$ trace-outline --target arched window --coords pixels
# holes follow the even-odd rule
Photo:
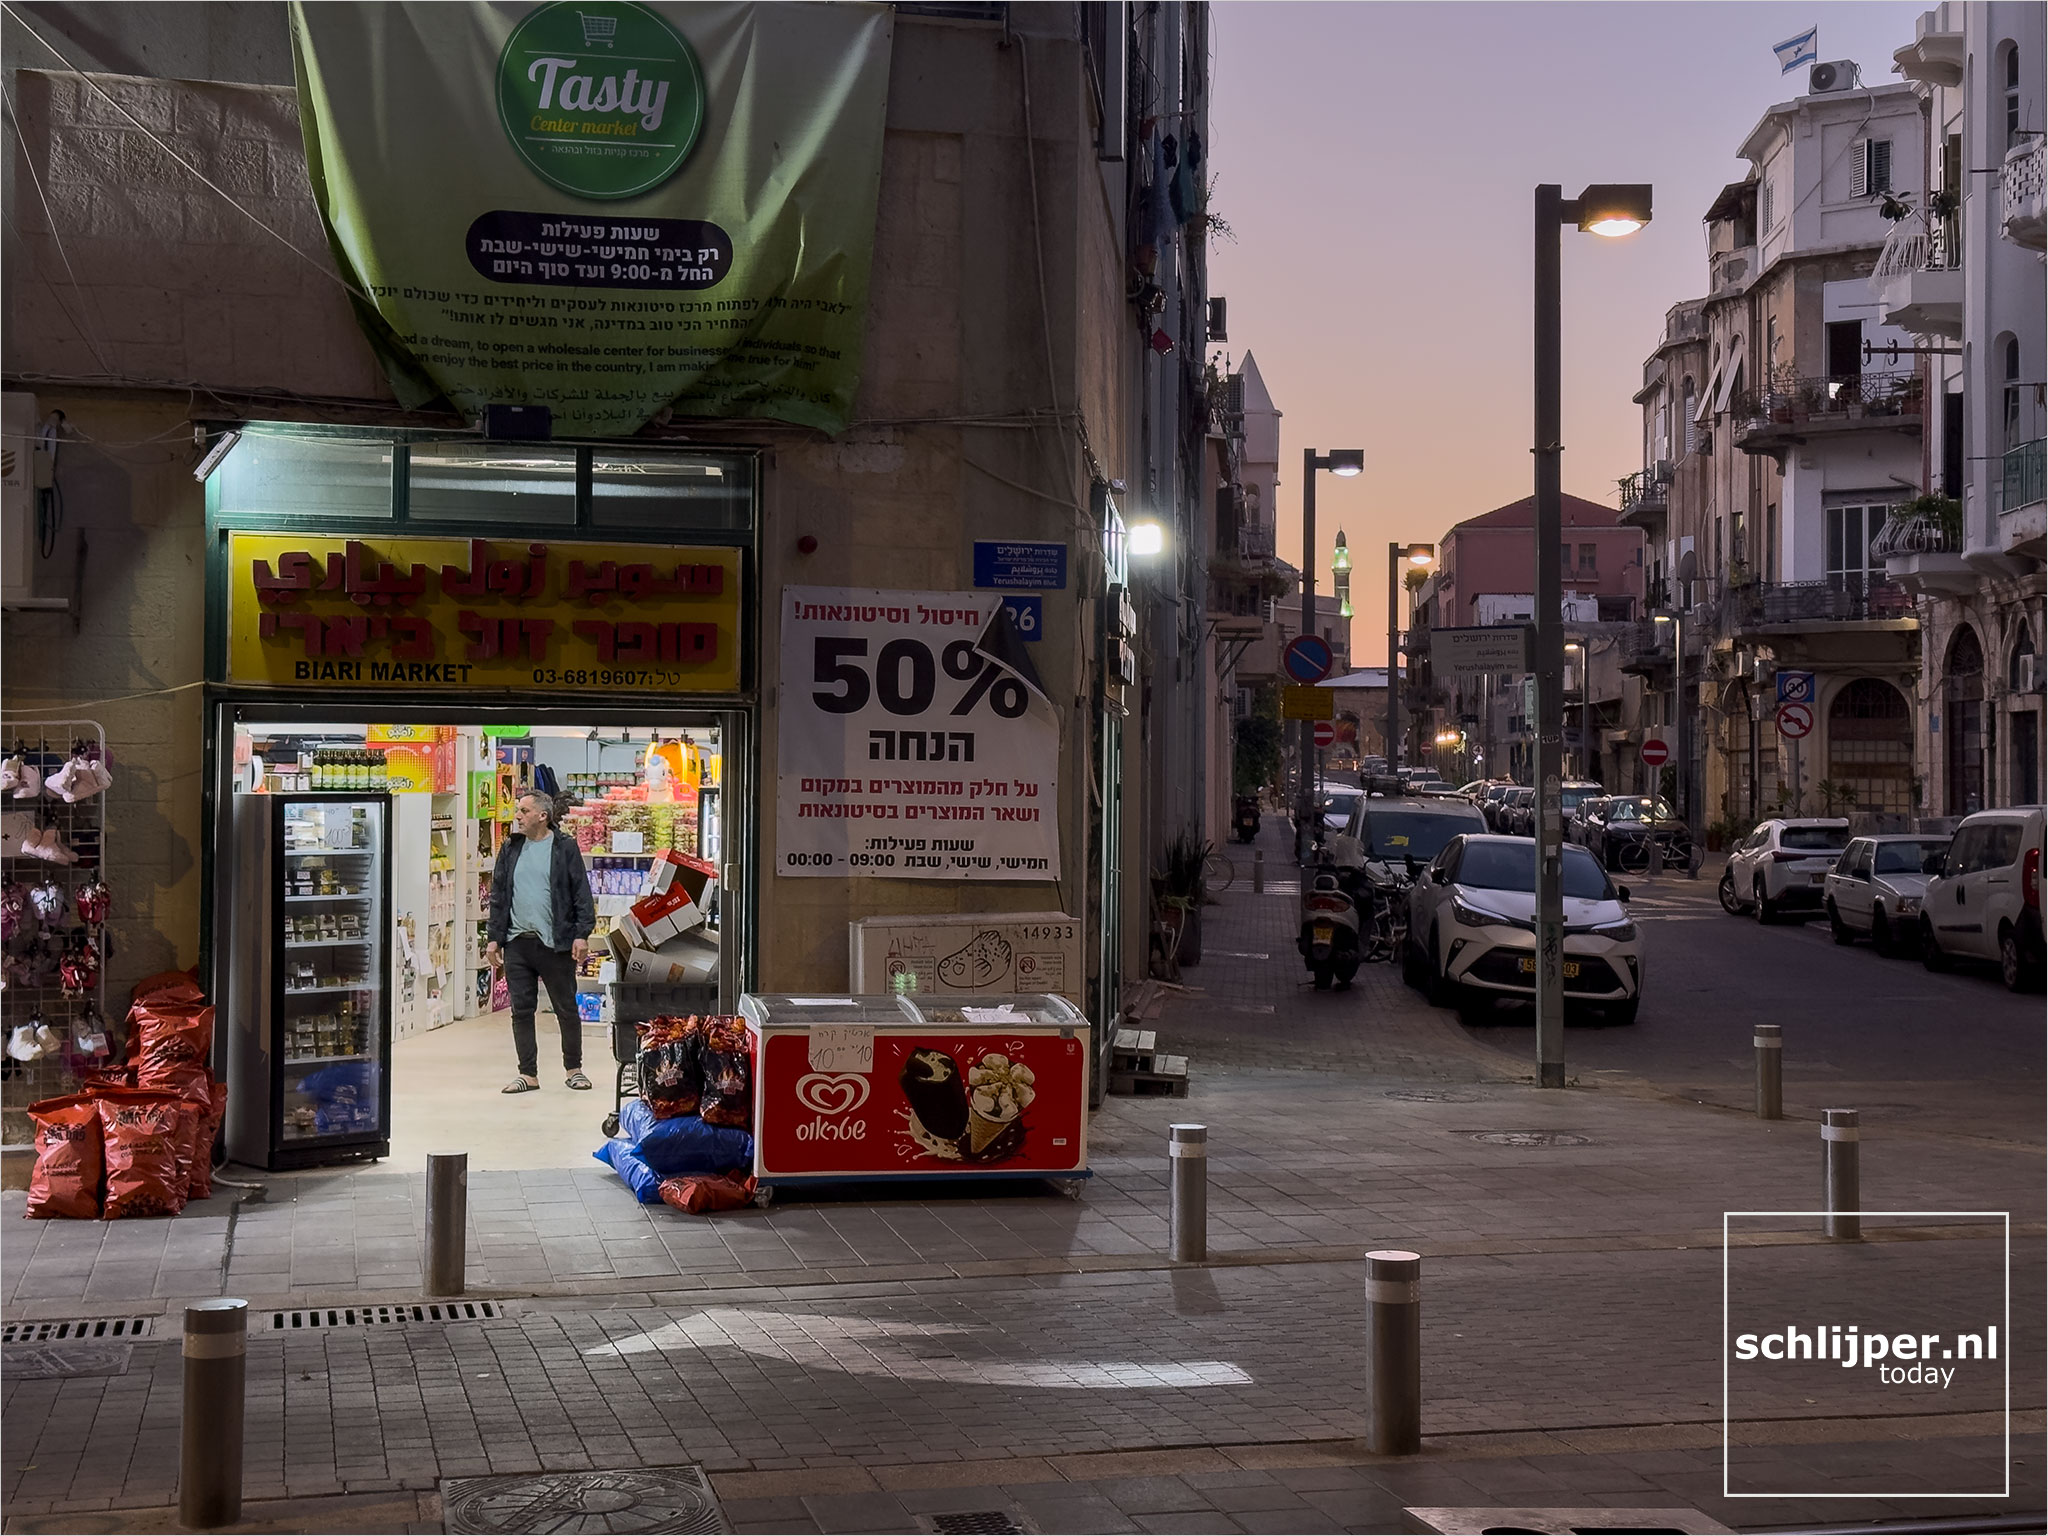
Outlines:
[[[2017,336],[2008,334],[2003,339],[2001,350],[2003,366],[2003,449],[2007,451],[2021,444],[2021,421],[2022,405],[2020,381],[2022,366],[2021,348]]]
[[[2019,50],[2015,43],[2007,42],[2001,46],[2004,57],[2003,77],[2006,144],[2008,149],[2019,140],[2021,130],[2021,97],[2020,93],[2021,69]]]
[[[1973,628],[1966,624],[1959,626],[1950,643],[1944,677],[1941,727],[1945,742],[1945,814],[1968,815],[1985,807],[1984,744],[1985,659],[1982,645]]]
[[[1848,809],[1903,816],[1912,814],[1913,728],[1907,701],[1897,688],[1879,679],[1861,678],[1852,681],[1835,696],[1828,713],[1828,774]]]
[[[2021,619],[2008,664],[2008,683],[2014,691],[2014,704],[2029,706],[2012,710],[2007,733],[2011,748],[2007,801],[2013,804],[2036,804],[2041,800],[2041,716],[2036,702],[2039,696],[2031,692],[2023,694],[2018,691],[2033,682],[2039,666],[2039,659],[2028,621]]]

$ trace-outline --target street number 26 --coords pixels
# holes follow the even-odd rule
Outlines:
[[[875,659],[872,682],[867,669],[852,658],[865,658],[870,650],[867,638],[823,636],[814,641],[814,682],[834,687],[813,692],[816,706],[830,713],[853,714],[866,707],[872,697],[891,714],[907,716],[923,715],[934,703],[940,666],[949,678],[970,685],[948,713],[953,716],[966,716],[985,698],[998,717],[1015,720],[1028,709],[1028,695],[1021,681],[981,656],[966,639],[949,642],[936,662],[930,648],[921,641],[901,637],[884,645]]]

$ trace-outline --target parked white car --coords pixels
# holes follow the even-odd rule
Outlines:
[[[1923,962],[1929,970],[1947,970],[1955,957],[1995,960],[2009,991],[2038,990],[2043,983],[2044,961],[2041,885],[2045,808],[2033,806],[1978,812],[1963,819],[1938,874],[1929,879],[1922,905],[1920,932]]]
[[[1923,898],[1929,877],[1940,870],[1951,841],[1948,837],[1895,834],[1852,839],[1824,881],[1824,904],[1835,943],[1847,945],[1866,935],[1880,955],[1890,956],[1917,945]]]
[[[1822,909],[1826,879],[1850,840],[1848,821],[1840,818],[1777,819],[1764,821],[1732,850],[1718,890],[1723,909],[1733,916],[1752,911],[1760,923],[1773,923],[1784,911]]]
[[[1472,833],[1452,839],[1418,876],[1410,892],[1404,977],[1439,1006],[1456,1006],[1470,1021],[1485,1016],[1499,999],[1533,999],[1535,988],[1535,841],[1531,838]],[[1571,844],[1563,849],[1564,985],[1567,1002],[1599,1005],[1610,1022],[1635,1023],[1641,996],[1643,961],[1639,934],[1625,907],[1628,891],[1612,884],[1604,868],[1584,849]]]

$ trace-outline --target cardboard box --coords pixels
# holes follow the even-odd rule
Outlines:
[[[609,938],[614,979],[617,983],[676,985],[716,982],[719,972],[720,947],[698,934],[683,934],[654,949],[633,943],[623,929],[615,928]]]
[[[1082,924],[1074,918],[1059,912],[901,915],[868,917],[849,923],[851,992],[862,995],[892,992],[892,977],[905,973],[914,974],[917,994],[964,995],[979,993],[1055,993],[1084,1009],[1086,1005],[1086,969],[1082,959]]]
[[[695,879],[701,888],[694,889],[692,899],[704,904],[717,878],[716,866],[707,861],[673,850],[663,850],[654,857],[643,883],[641,896],[653,896],[667,892],[679,878],[687,883]]]

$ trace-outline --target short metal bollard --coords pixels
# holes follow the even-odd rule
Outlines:
[[[458,1296],[464,1293],[466,1282],[466,1210],[467,1152],[437,1152],[428,1154],[426,1205],[426,1293],[434,1296]]]
[[[1206,1153],[1207,1127],[1199,1124],[1175,1124],[1170,1126],[1170,1195],[1169,1242],[1171,1259],[1177,1262],[1205,1262],[1207,1255],[1206,1223],[1207,1218]]]
[[[1655,879],[1662,875],[1664,867],[1663,845],[1654,835],[1649,840],[1649,861],[1647,873],[1650,878]]]
[[[1421,1440],[1420,1257],[1408,1251],[1376,1251],[1366,1255],[1367,1347],[1367,1447],[1373,1453],[1402,1455],[1420,1452]]]
[[[1822,1127],[1825,1194],[1825,1235],[1830,1238],[1860,1240],[1860,1132],[1858,1111],[1850,1109],[1828,1109],[1824,1110]]]
[[[1264,893],[1265,883],[1264,859],[1263,850],[1255,850],[1253,856],[1252,881],[1252,889],[1255,894]]]
[[[1782,1027],[1774,1024],[1758,1024],[1753,1027],[1753,1044],[1756,1056],[1756,1088],[1755,1113],[1760,1120],[1782,1120]]]
[[[182,1424],[179,1488],[179,1521],[188,1528],[215,1528],[238,1523],[242,1508],[247,1301],[219,1297],[191,1305],[184,1311]]]

